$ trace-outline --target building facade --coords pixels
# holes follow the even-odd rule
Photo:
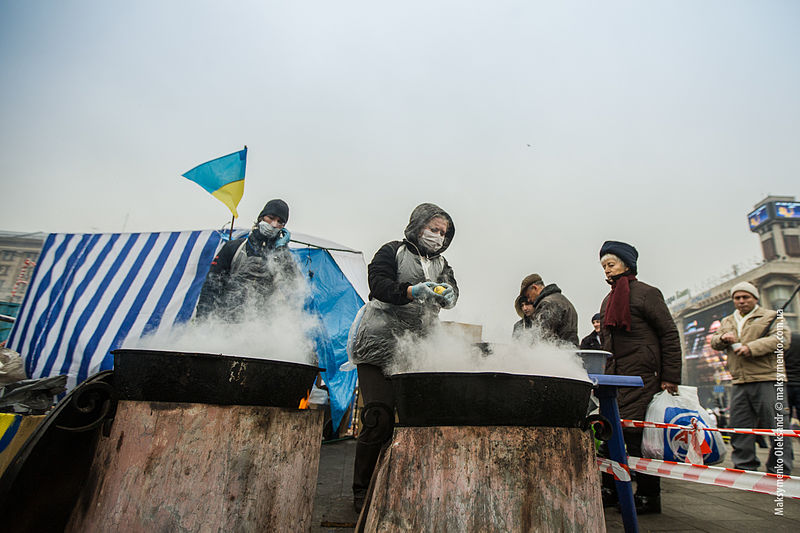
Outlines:
[[[43,243],[47,235],[43,233],[30,233],[0,232],[0,302],[20,303],[23,297],[37,260]]]
[[[683,384],[697,386],[701,402],[706,407],[723,407],[727,406],[726,393],[731,379],[726,367],[726,355],[711,348],[710,339],[719,327],[721,318],[734,312],[730,291],[733,286],[742,281],[752,282],[758,289],[760,294],[759,306],[775,310],[785,306],[784,315],[787,324],[792,331],[800,331],[800,294],[794,292],[800,283],[800,202],[789,196],[769,196],[757,204],[748,216],[750,230],[759,236],[764,260],[758,265],[696,295],[690,295],[686,290],[673,297],[670,308],[680,333],[684,351]]]

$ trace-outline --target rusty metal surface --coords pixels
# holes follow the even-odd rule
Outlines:
[[[120,401],[110,436],[101,440],[85,486],[66,531],[159,531],[182,532],[222,531],[309,531],[319,462],[322,411],[252,406],[223,406],[153,402]]]
[[[599,483],[592,439],[589,433],[573,428],[517,427],[397,427],[391,445],[382,456],[374,479],[370,505],[362,519],[365,531],[377,532],[408,531],[511,532],[548,531],[600,532],[605,530]]]

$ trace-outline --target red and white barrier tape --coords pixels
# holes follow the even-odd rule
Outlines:
[[[734,469],[633,457],[628,457],[628,468],[635,471],[657,476],[743,490],[796,499],[800,499],[800,477],[785,476],[779,476],[775,474]],[[628,470],[624,465],[609,459],[596,458],[601,471],[615,475],[615,479],[622,481],[630,481]],[[626,480],[623,476],[616,476],[620,472],[628,476]]]
[[[774,436],[795,437],[800,437],[800,430],[759,429],[712,428],[687,426],[665,423],[660,423],[622,419],[621,422],[622,427],[633,428],[659,428],[693,430],[712,431],[726,433]]]
[[[597,463],[600,468],[601,472],[611,474],[616,480],[626,482],[631,481],[631,477],[629,467],[613,460],[605,458],[597,457]]]

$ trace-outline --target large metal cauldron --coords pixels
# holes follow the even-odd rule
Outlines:
[[[197,403],[224,405],[253,405],[292,408],[297,408],[301,399],[306,397],[319,371],[324,370],[313,366],[296,363],[212,354],[130,349],[114,349],[114,384],[121,400]]]
[[[590,382],[564,378],[491,372],[471,373],[447,372],[422,372],[392,375],[391,379],[395,394],[399,423],[403,426],[535,426],[558,427],[584,427],[592,386]]]

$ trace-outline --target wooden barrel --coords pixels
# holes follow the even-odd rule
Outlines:
[[[109,436],[101,438],[89,475],[66,530],[73,532],[96,531],[187,531],[310,531],[318,470],[323,416],[322,411],[289,409],[277,407],[131,401],[120,401]]]
[[[606,531],[592,435],[576,428],[528,427],[452,427],[396,427],[391,445],[384,450],[373,478],[370,498],[360,518],[357,530],[372,532],[429,531],[490,532],[566,531],[583,532]]]

